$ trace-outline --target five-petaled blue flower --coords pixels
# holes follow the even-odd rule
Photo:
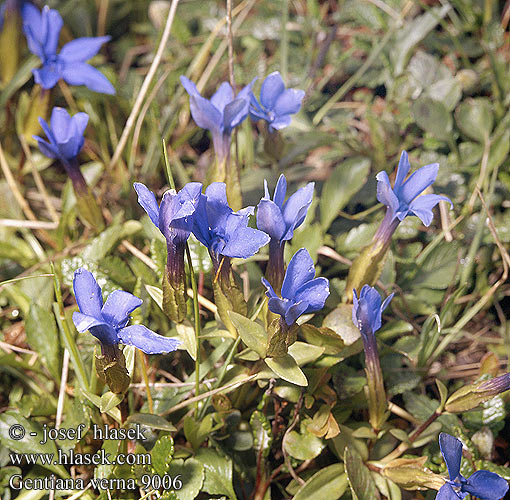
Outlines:
[[[105,303],[103,304],[102,292],[93,275],[87,270],[80,268],[75,273],[73,283],[74,292],[80,311],[73,313],[73,321],[77,329],[81,333],[87,330],[98,339],[103,347],[116,345],[120,342],[126,345],[133,345],[147,354],[156,354],[176,350],[180,342],[176,339],[161,336],[141,325],[127,326],[130,314],[142,304],[142,300],[125,291],[116,290],[109,294]]]
[[[287,184],[285,176],[281,174],[278,180],[274,193],[273,200],[271,200],[266,180],[264,180],[264,186],[265,194],[257,206],[257,228],[268,234],[271,238],[280,242],[292,239],[294,230],[300,226],[304,221],[313,197],[314,183],[311,182],[298,190],[284,202],[287,188]]]
[[[28,46],[31,52],[39,57],[43,67],[33,70],[35,81],[45,89],[51,89],[57,84],[58,80],[63,79],[70,85],[84,85],[93,91],[109,94],[115,94],[114,87],[102,73],[85,62],[98,53],[102,44],[110,40],[110,36],[96,37],[85,37],[76,39],[68,42],[57,55],[58,42],[63,21],[59,12],[46,6],[41,13],[33,14],[26,19],[24,25]]]
[[[495,473],[484,470],[479,470],[475,472],[467,479],[460,474],[460,469],[462,454],[462,444],[460,440],[446,433],[441,433],[439,437],[439,443],[442,454],[447,466],[449,478],[446,482],[440,489],[435,500],[462,500],[469,494],[482,500],[499,500],[503,498],[507,492],[509,488],[507,481]]]
[[[209,185],[205,191],[205,195],[201,195],[193,220],[193,233],[198,240],[208,248],[216,267],[219,262],[219,257],[223,256],[235,258],[247,258],[255,254],[260,248],[268,243],[270,237],[262,231],[248,227],[249,217],[254,211],[254,207],[248,207],[235,212],[228,206],[225,183],[216,182]]]
[[[34,136],[38,143],[39,148],[43,154],[50,158],[59,159],[66,167],[73,162],[78,155],[82,148],[84,143],[84,132],[89,120],[89,116],[85,112],[80,112],[71,117],[65,108],[55,107],[52,111],[49,127],[44,119],[39,118],[39,122],[49,140],[45,140],[38,136]]]
[[[173,190],[168,190],[163,196],[160,207],[158,205],[154,193],[147,188],[144,184],[135,182],[134,187],[138,195],[138,202],[142,206],[149,216],[154,225],[161,231],[168,243],[176,245],[180,243],[184,243],[188,238],[191,232],[193,224],[193,216],[201,194],[202,184],[197,182],[193,182],[186,184],[178,193]]]
[[[364,285],[360,293],[359,298],[355,289],[353,289],[353,300],[352,319],[354,324],[364,336],[370,335],[376,332],[381,326],[382,313],[389,304],[393,297],[393,293],[388,296],[383,302],[379,294],[376,289],[368,285]]]
[[[282,129],[291,124],[291,115],[299,111],[305,92],[297,89],[286,89],[282,78],[279,72],[275,71],[266,77],[260,88],[260,104],[252,93],[251,97],[250,116],[254,121],[262,119],[268,123],[270,132]]]
[[[222,161],[226,159],[229,153],[232,130],[244,120],[248,116],[251,93],[251,88],[255,80],[245,87],[235,96],[231,85],[227,82],[223,82],[213,96],[209,100],[201,96],[195,84],[185,76],[181,76],[180,81],[190,97],[190,106],[191,114],[195,122],[198,126],[211,132],[213,140],[214,149],[219,160]]]
[[[324,306],[326,300],[329,295],[329,283],[327,279],[322,277],[315,278],[315,270],[313,261],[308,252],[305,248],[301,248],[294,255],[290,261],[286,271],[281,290],[281,296],[278,296],[269,282],[263,277],[262,282],[267,290],[265,295],[269,298],[268,307],[270,311],[281,316],[287,326],[292,326],[302,314],[314,312],[321,310]]]
[[[451,207],[453,207],[451,200],[444,196],[433,194],[429,194],[421,195],[427,188],[433,184],[437,176],[439,164],[435,163],[422,167],[415,172],[406,180],[410,167],[407,151],[403,151],[399,163],[395,183],[392,189],[390,183],[387,173],[384,171],[377,173],[377,199],[388,207],[391,221],[396,218],[401,221],[409,214],[414,215],[419,217],[425,226],[429,226],[433,218],[432,208],[442,200],[450,203]]]

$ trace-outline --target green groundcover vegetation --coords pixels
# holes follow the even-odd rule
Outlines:
[[[509,367],[510,343],[510,2],[489,0],[47,0],[4,0],[0,8],[0,492],[1,500],[77,499],[382,500],[497,500],[505,497],[510,479]]]

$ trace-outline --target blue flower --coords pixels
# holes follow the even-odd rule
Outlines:
[[[75,273],[73,283],[74,292],[80,311],[73,313],[73,321],[77,329],[81,333],[87,330],[98,339],[103,347],[113,346],[122,343],[126,345],[133,345],[147,354],[156,354],[176,350],[180,342],[176,339],[161,336],[141,325],[127,326],[130,314],[142,304],[142,300],[127,292],[119,290],[112,291],[103,305],[102,292],[93,275],[87,270],[80,268]]]
[[[261,231],[248,227],[249,217],[254,211],[254,207],[248,207],[237,212],[233,211],[229,206],[227,200],[225,183],[215,182],[206,187],[205,195],[201,195],[195,214],[193,222],[193,233],[198,240],[208,248],[216,267],[219,263],[220,256],[236,258],[247,258],[253,255],[263,246],[269,242],[269,236]]]
[[[188,238],[191,232],[193,225],[193,215],[201,195],[202,185],[201,183],[194,182],[186,184],[178,193],[174,190],[168,190],[163,196],[160,207],[158,205],[155,196],[144,184],[135,182],[134,187],[138,195],[138,202],[142,206],[149,216],[154,225],[161,231],[167,241],[176,244],[185,242]]]
[[[265,120],[269,125],[269,131],[271,132],[285,128],[291,123],[291,115],[299,111],[305,92],[297,89],[285,89],[285,85],[278,71],[275,71],[266,77],[261,87],[259,103],[253,94],[251,99],[250,116],[254,121],[261,119]]]
[[[235,97],[231,85],[227,82],[223,82],[213,96],[209,100],[201,96],[195,84],[185,76],[181,76],[180,80],[183,86],[190,97],[190,106],[191,114],[195,122],[198,126],[211,132],[215,151],[218,158],[222,161],[228,156],[230,148],[231,134],[232,130],[238,125],[247,117],[249,110],[249,105],[252,91],[251,88],[255,80],[245,87]]]
[[[507,481],[495,473],[489,471],[483,470],[476,471],[467,479],[460,474],[460,469],[462,454],[462,444],[460,440],[446,433],[439,434],[439,441],[440,449],[447,466],[449,478],[446,482],[440,489],[435,500],[462,500],[469,494],[482,500],[499,500],[503,498],[509,489]]]
[[[377,173],[377,199],[382,203],[388,207],[388,210],[390,222],[397,218],[400,222],[408,215],[414,215],[419,217],[425,226],[429,226],[433,218],[432,208],[441,200],[449,202],[453,209],[453,203],[445,196],[430,194],[421,195],[427,188],[433,184],[437,176],[439,164],[435,163],[422,167],[415,172],[406,180],[410,167],[407,152],[403,150],[399,163],[394,187],[392,189],[390,183],[387,173],[384,171]]]
[[[364,285],[360,293],[359,299],[355,288],[353,291],[353,301],[352,318],[353,322],[363,335],[369,335],[375,333],[381,326],[381,321],[382,313],[389,304],[393,297],[393,293],[388,296],[383,302],[379,294],[376,289],[368,285]]]
[[[257,228],[268,234],[271,238],[280,242],[292,239],[294,230],[300,226],[304,221],[313,197],[314,183],[311,182],[298,190],[284,202],[287,188],[287,184],[285,176],[281,174],[278,180],[274,193],[273,200],[271,200],[266,180],[264,180],[264,186],[265,194],[257,206]]]
[[[57,55],[58,42],[63,22],[61,15],[57,11],[45,6],[41,13],[32,13],[29,18],[25,19],[24,28],[29,49],[32,53],[39,57],[42,63],[42,68],[33,70],[35,81],[45,89],[51,89],[57,84],[58,80],[63,79],[70,85],[84,85],[93,91],[109,94],[115,94],[113,86],[101,72],[85,62],[97,54],[102,44],[110,40],[110,36],[96,37],[85,37],[76,39],[68,42]]]
[[[49,127],[44,119],[39,118],[39,122],[49,140],[45,140],[38,136],[34,136],[42,153],[49,158],[58,159],[64,164],[68,164],[74,160],[78,155],[82,148],[84,143],[84,132],[88,123],[89,117],[86,113],[80,112],[71,117],[65,109],[58,107],[54,107],[52,111]]]
[[[262,282],[267,290],[265,295],[269,298],[268,307],[270,311],[281,316],[287,326],[292,326],[302,314],[314,312],[321,310],[324,306],[326,300],[329,295],[329,283],[327,279],[322,277],[315,279],[315,270],[313,261],[308,252],[305,248],[301,248],[294,255],[290,261],[286,271],[281,290],[281,296],[278,296],[269,282],[263,277]]]

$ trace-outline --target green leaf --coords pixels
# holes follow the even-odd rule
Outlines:
[[[399,30],[395,43],[391,51],[390,56],[395,76],[401,75],[412,51],[416,45],[424,39],[436,26],[439,22],[447,13],[450,9],[450,6],[430,8],[427,12],[417,17],[410,22],[406,22],[403,28]]]
[[[42,454],[52,453],[56,455],[57,451],[55,441],[49,439],[43,444],[40,442],[44,440],[43,432],[39,425],[31,420],[25,418],[18,414],[11,411],[8,411],[0,415],[0,443],[8,449],[20,454],[29,453],[38,453]],[[43,466],[47,469],[55,473],[64,478],[68,478],[70,476],[62,465],[56,465],[52,463]],[[24,431],[24,437],[18,440],[11,437],[11,433]],[[35,432],[35,435],[30,435]]]
[[[258,354],[262,358],[266,355],[267,345],[267,334],[263,326],[258,323],[247,318],[233,311],[229,311],[229,316],[239,335],[245,344],[247,346]]]
[[[250,424],[253,435],[253,444],[254,448],[257,452],[257,456],[261,452],[263,457],[267,457],[271,448],[273,439],[272,437],[271,426],[264,414],[257,410],[250,416]]]
[[[352,321],[352,306],[345,304],[338,304],[340,305],[325,317],[322,326],[330,329],[336,333],[344,342],[346,346],[350,346],[360,338],[360,332],[354,325]]]
[[[321,224],[324,230],[327,230],[340,211],[345,207],[353,195],[359,191],[364,185],[370,169],[370,160],[365,157],[358,156],[349,158],[337,166],[327,182],[324,183],[319,202],[320,210]]]
[[[162,476],[169,472],[168,471],[174,454],[174,444],[173,439],[170,435],[166,435],[159,438],[154,445],[150,453],[151,455],[151,463],[153,468],[158,475]]]
[[[433,251],[429,253],[420,267],[417,273],[410,283],[413,288],[420,288],[445,289],[451,284],[454,279],[457,268],[458,250],[458,245],[454,242],[446,242],[437,246]]]
[[[123,394],[116,394],[110,391],[108,391],[101,396],[100,405],[100,412],[104,413],[110,410],[118,405],[123,399]]]
[[[317,472],[300,487],[293,499],[294,500],[337,500],[343,496],[347,488],[348,483],[343,464],[334,464],[321,469]]]
[[[194,458],[190,458],[185,461],[181,459],[174,459],[172,462],[168,471],[168,475],[175,481],[178,475],[179,479],[182,483],[182,488],[178,490],[175,490],[176,496],[179,500],[193,500],[198,495],[202,488],[204,481],[204,468],[200,462]]]
[[[296,361],[299,366],[302,366],[306,364],[314,361],[318,359],[324,352],[325,348],[306,343],[305,342],[297,341],[288,348],[289,353]]]
[[[451,133],[453,124],[451,113],[447,109],[442,103],[426,96],[421,96],[412,104],[412,111],[417,124],[421,128],[425,131],[442,140]]]
[[[145,287],[147,291],[153,300],[154,300],[161,310],[163,310],[163,292],[161,288],[155,286],[149,285],[146,284]]]
[[[482,143],[486,142],[490,136],[493,126],[494,118],[490,101],[486,98],[478,98],[474,99],[466,99],[458,106],[455,112],[456,123],[460,130],[468,137]]]
[[[39,353],[45,366],[55,379],[59,380],[61,373],[61,345],[56,323],[53,314],[35,303],[31,303],[28,315],[25,322],[25,331],[27,336],[27,340],[32,349]]]
[[[275,358],[265,358],[264,360],[267,365],[276,375],[282,379],[300,386],[307,386],[308,382],[306,377],[299,367],[295,359],[290,354],[284,355],[286,356]]]
[[[195,331],[193,326],[186,320],[184,323],[176,323],[177,338],[182,341],[182,345],[186,350],[189,354],[193,360],[196,360],[197,347]]]
[[[348,480],[354,498],[358,500],[376,500],[378,496],[377,490],[369,469],[365,466],[359,453],[353,448],[346,447],[345,451],[344,460]]]
[[[203,465],[205,472],[205,478],[203,484],[203,490],[212,495],[226,495],[232,500],[237,498],[232,485],[232,461],[222,456],[217,452],[210,448],[200,448],[195,458]]]
[[[176,431],[175,427],[172,423],[167,421],[164,417],[158,415],[147,413],[135,413],[127,418],[126,424],[137,424],[145,426],[154,429],[166,431]]]
[[[314,435],[304,430],[304,432],[300,433],[296,431],[291,431],[284,439],[283,446],[287,454],[298,460],[310,460],[320,455],[325,446],[322,440]]]

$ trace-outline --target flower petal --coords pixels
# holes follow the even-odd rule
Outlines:
[[[410,204],[409,209],[410,212],[420,218],[424,225],[428,227],[432,221],[433,217],[432,209],[441,201],[448,201],[453,209],[453,205],[450,199],[444,196],[432,194],[425,194],[427,195],[422,195],[417,198]]]
[[[44,7],[42,12],[42,16],[47,18],[47,29],[45,42],[44,47],[44,52],[47,57],[55,54],[58,46],[58,42],[61,30],[63,25],[63,21],[62,17],[58,11],[53,9],[49,9],[48,6]]]
[[[90,272],[83,268],[80,268],[74,272],[73,284],[74,294],[81,313],[101,319],[101,310],[103,305],[102,292],[94,277]]]
[[[73,312],[72,318],[75,326],[78,332],[82,333],[86,331],[95,326],[108,325],[108,323],[102,318],[97,318],[89,315],[83,314],[80,312]]]
[[[36,139],[39,148],[42,153],[46,156],[50,158],[55,159],[59,158],[59,152],[57,148],[56,148],[51,144],[38,136],[33,136],[34,139]]]
[[[399,192],[402,185],[410,170],[410,165],[407,152],[405,151],[406,150],[402,151],[398,166],[397,171],[394,188],[395,194]]]
[[[495,473],[484,470],[479,470],[469,477],[464,485],[463,484],[462,490],[482,500],[500,500],[505,496],[509,488],[507,481]]]
[[[268,301],[268,309],[272,312],[279,315],[285,319],[288,309],[292,306],[292,302],[282,299],[278,297],[271,297]]]
[[[106,94],[115,94],[115,90],[113,86],[110,82],[100,71],[88,64],[83,62],[74,62],[71,64],[65,64],[62,74],[63,79],[70,85],[83,85],[93,91]]]
[[[255,254],[258,250],[269,242],[270,238],[266,233],[249,227],[237,227],[237,229],[230,231],[231,228],[227,226],[227,241],[221,253],[226,256],[236,258],[248,258]]]
[[[211,98],[210,101],[222,114],[226,106],[226,105],[233,101],[234,97],[234,93],[231,85],[227,82],[223,82],[218,89]]]
[[[142,304],[142,300],[128,292],[120,290],[116,290],[109,294],[102,309],[102,315],[107,322],[115,328],[123,328],[129,320],[129,315]]]
[[[283,208],[284,200],[286,195],[287,187],[287,182],[284,174],[281,174],[277,182],[274,193],[273,200],[278,207]]]
[[[138,202],[146,212],[151,220],[155,226],[159,228],[159,207],[155,197],[154,193],[147,188],[144,184],[137,182],[136,181],[133,185],[136,192],[138,196]]]
[[[293,256],[290,261],[283,281],[281,294],[283,298],[294,300],[295,297],[298,290],[308,282],[314,279],[315,273],[314,263],[308,252],[305,248],[301,248]]]
[[[65,108],[58,107],[54,107],[52,111],[50,122],[52,132],[58,144],[67,141],[70,135],[71,131],[71,117]]]
[[[197,94],[190,96],[190,108],[191,114],[197,126],[204,129],[214,132],[215,131],[218,133],[222,131],[223,126],[222,121],[222,114],[214,107],[210,101]]]
[[[261,103],[265,108],[269,110],[273,110],[277,99],[285,90],[285,85],[281,76],[279,72],[275,71],[267,76],[263,82],[261,86],[260,95],[260,99]]]
[[[274,106],[274,112],[279,116],[283,115],[294,114],[298,112],[301,107],[301,103],[304,97],[305,93],[303,90],[293,89],[286,89],[283,93],[279,95]]]
[[[460,498],[449,483],[445,483],[440,489],[437,494],[435,500],[460,500]]]
[[[122,343],[126,345],[133,345],[147,354],[157,354],[167,352],[175,351],[181,343],[178,339],[166,337],[159,335],[142,325],[134,325],[121,329],[118,333],[119,338]]]
[[[278,298],[277,294],[275,293],[273,288],[271,284],[268,282],[266,278],[262,277],[261,280],[262,284],[266,287],[266,296],[269,298]]]
[[[236,98],[231,102],[226,105],[223,112],[223,125],[224,133],[230,133],[232,129],[238,125],[247,117],[249,109],[249,100],[242,98]]]
[[[200,94],[194,82],[193,82],[183,75],[180,76],[180,81],[183,86],[190,97],[191,96],[200,96]]]
[[[390,183],[387,173],[384,171],[382,171],[377,174],[376,178],[377,182],[377,197],[378,201],[382,203],[391,210],[394,216],[398,212],[399,206],[399,201],[392,189]]]
[[[323,308],[326,300],[330,293],[329,288],[329,282],[326,278],[320,277],[312,280],[304,284],[297,292],[295,298],[295,302],[306,302],[308,305],[305,311],[307,313],[319,311]]]
[[[446,463],[450,479],[453,481],[459,476],[463,445],[460,440],[446,433],[440,433],[439,438],[439,444],[441,452]]]
[[[312,182],[296,191],[285,203],[283,207],[283,216],[287,229],[284,239],[287,240],[293,238],[293,231],[303,223],[306,217],[308,209],[313,199],[314,183]]]
[[[301,302],[298,302],[293,304],[288,308],[284,318],[288,326],[293,325],[300,316],[307,310],[308,304],[305,300]]]
[[[270,122],[269,127],[271,133],[273,130],[280,130],[287,127],[291,124],[292,119],[290,114],[286,114],[288,115],[283,115],[278,117],[274,120]]]
[[[49,66],[44,65],[40,68],[31,70],[34,76],[34,81],[46,90],[53,88],[62,77],[62,74],[58,71]]]
[[[102,36],[100,37],[84,37],[75,39],[67,43],[60,51],[59,56],[61,58],[67,63],[80,62],[84,62],[95,56],[99,51],[102,45],[112,38],[109,36]]]
[[[286,227],[281,210],[272,200],[261,199],[257,207],[257,228],[262,231],[268,234],[274,239],[281,240],[286,231]]]
[[[420,168],[411,175],[401,187],[399,192],[396,195],[407,204],[410,204],[413,200],[430,186],[436,179],[439,167],[439,163],[434,163]]]

